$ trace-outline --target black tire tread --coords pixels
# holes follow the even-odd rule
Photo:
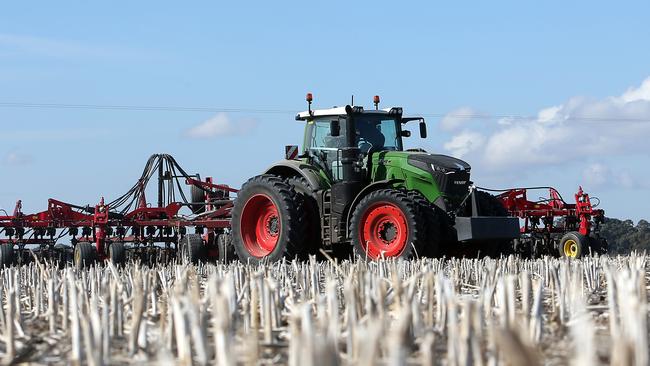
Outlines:
[[[238,197],[235,201],[232,213],[232,218],[233,242],[237,255],[242,262],[250,262],[254,264],[266,261],[277,261],[283,258],[291,259],[302,255],[306,250],[304,243],[304,236],[305,228],[302,224],[305,220],[304,202],[302,196],[296,193],[295,189],[282,178],[271,174],[264,174],[250,178],[242,187],[238,193]],[[240,229],[239,223],[245,202],[239,198],[247,195],[249,191],[257,189],[256,187],[262,186],[276,194],[280,200],[278,209],[288,213],[288,217],[284,217],[285,222],[283,222],[282,227],[285,232],[286,244],[278,243],[278,245],[283,245],[282,250],[276,253],[272,253],[266,257],[260,258],[250,255],[241,240]]]
[[[123,242],[112,242],[109,247],[109,260],[116,265],[123,265],[126,261],[126,250]]]
[[[181,259],[188,261],[193,264],[197,264],[204,259],[204,249],[203,240],[200,234],[187,234],[181,238],[181,254],[186,255],[186,257]]]
[[[439,212],[433,206],[419,191],[408,191],[407,195],[415,204],[418,216],[422,218],[419,222],[422,226],[419,230],[425,234],[422,247],[422,253],[418,253],[421,255],[432,258],[438,258],[444,245],[444,241],[443,234],[445,229],[444,226],[444,220],[439,216]]]
[[[567,240],[571,239],[575,240],[578,247],[578,253],[576,258],[580,258],[584,256],[589,254],[589,238],[575,231],[570,231],[563,235],[560,240],[558,249],[560,258],[567,258],[564,253],[564,245]]]
[[[14,253],[13,244],[1,244],[0,247],[0,268],[7,267],[11,266],[14,262],[15,258],[14,257]]]
[[[286,179],[288,184],[293,187],[298,195],[302,195],[303,200],[304,214],[300,218],[302,221],[300,225],[304,227],[305,235],[305,249],[301,254],[310,255],[317,255],[322,245],[321,226],[321,216],[316,198],[315,193],[305,178],[301,176],[293,176]]]
[[[403,191],[394,189],[379,189],[371,192],[361,199],[354,209],[350,222],[350,236],[352,239],[354,256],[364,259],[367,257],[358,239],[357,233],[359,229],[361,218],[363,215],[364,207],[367,203],[376,199],[382,199],[395,202],[406,208],[406,212],[403,210],[409,225],[412,229],[412,235],[409,235],[410,242],[405,249],[400,255],[399,258],[407,259],[413,257],[416,253],[419,255],[424,252],[423,247],[425,243],[425,232],[423,231],[424,225],[422,215],[418,215],[418,204]]]
[[[87,242],[81,242],[76,244],[75,249],[73,262],[74,261],[75,268],[80,269],[85,268],[90,266],[96,261],[97,257],[96,249],[91,243]],[[77,257],[77,251],[80,254]]]

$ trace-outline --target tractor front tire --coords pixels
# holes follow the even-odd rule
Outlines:
[[[75,245],[74,252],[74,262],[75,268],[79,270],[91,266],[97,259],[97,254],[95,246],[88,242],[80,242]]]
[[[402,191],[391,189],[381,189],[370,193],[362,199],[354,209],[350,225],[350,232],[355,256],[365,259],[375,260],[383,258],[400,258],[407,259],[416,255],[422,255],[426,234],[423,230],[424,226],[417,204]]]
[[[0,247],[0,268],[9,267],[14,263],[14,253],[13,244],[1,244]]]
[[[292,259],[306,252],[305,244],[305,234],[303,196],[296,193],[295,189],[283,179],[276,176],[266,174],[253,177],[242,186],[235,201],[232,211],[232,239],[237,255],[242,262],[256,264],[268,261],[273,262],[278,261],[284,258]]]
[[[416,254],[431,258],[436,258],[440,257],[441,250],[445,244],[444,232],[449,229],[445,227],[444,219],[441,215],[441,210],[428,201],[422,194],[416,191],[409,191],[407,194],[409,198],[413,200],[416,205],[417,212],[417,216],[421,218],[420,222],[422,225],[421,232],[425,233],[422,243],[422,252]]]
[[[579,258],[588,253],[588,238],[575,231],[573,231],[565,234],[561,239],[559,245],[559,254],[561,258],[567,258],[574,259]]]
[[[179,243],[180,257],[181,259],[193,264],[197,264],[204,259],[204,249],[203,240],[200,234],[187,234],[181,238]]]

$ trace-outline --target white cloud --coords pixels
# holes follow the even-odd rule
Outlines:
[[[483,147],[485,142],[484,136],[479,133],[469,131],[465,131],[455,136],[448,142],[444,144],[444,148],[452,152],[453,155],[461,158],[469,153],[477,150]]]
[[[478,113],[474,109],[467,107],[461,107],[450,112],[445,115],[441,120],[439,125],[442,130],[449,131],[453,131],[457,130],[472,121]]]
[[[33,160],[31,155],[25,154],[15,151],[11,151],[4,156],[3,163],[7,165],[19,166],[31,164]]]
[[[249,119],[234,121],[225,113],[218,113],[218,114],[207,120],[189,129],[185,133],[187,137],[200,139],[203,138],[210,138],[226,136],[244,135],[251,132],[256,126],[256,121]]]
[[[589,165],[583,172],[583,177],[586,183],[593,186],[602,186],[610,180],[611,171],[608,167],[602,164],[598,163],[594,163]]]
[[[636,178],[627,170],[623,170],[613,169],[601,163],[592,163],[583,170],[583,178],[585,183],[591,186],[598,187],[604,187],[608,186],[631,189],[638,188],[646,188],[648,184],[644,184]]]
[[[537,169],[541,166],[548,166],[562,163],[579,162],[612,155],[647,154],[649,150],[650,130],[650,77],[637,88],[631,88],[621,95],[599,99],[572,97],[563,104],[540,110],[536,117],[528,119],[505,119],[490,127],[494,128],[488,132],[484,129],[465,130],[452,136],[443,147],[453,154],[468,155],[475,164],[482,164],[494,171],[505,171],[525,168],[531,166]],[[468,136],[476,136],[484,133],[485,144],[479,144]],[[474,141],[471,148],[466,148],[470,140]],[[592,176],[599,171],[591,171]]]

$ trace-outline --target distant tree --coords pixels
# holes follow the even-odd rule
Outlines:
[[[600,232],[603,237],[607,239],[611,253],[620,254],[624,254],[633,251],[645,252],[650,253],[650,223],[645,220],[640,220],[635,227],[632,220],[621,220],[613,218],[605,218],[605,222],[602,224]]]

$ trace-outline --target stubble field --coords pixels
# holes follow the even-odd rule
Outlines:
[[[21,267],[5,268],[1,273],[0,356],[4,363],[33,362],[37,364],[188,364],[391,365],[598,365],[648,365],[647,257],[637,255],[613,257],[592,257],[576,260],[502,258],[364,262],[334,261],[283,262],[251,267],[242,263],[190,265],[176,264],[151,268],[132,263],[120,269],[109,264],[81,270],[34,263]]]

